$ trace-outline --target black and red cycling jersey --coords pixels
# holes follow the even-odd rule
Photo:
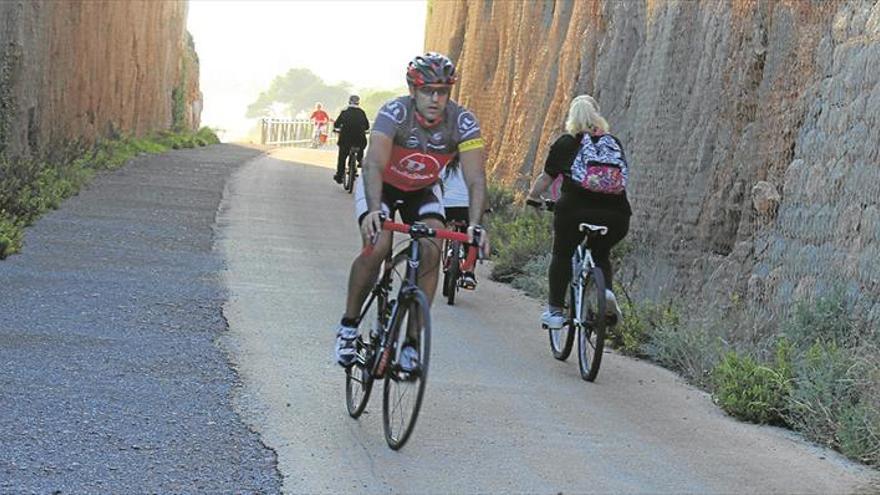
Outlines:
[[[379,132],[393,138],[392,157],[383,170],[383,182],[403,191],[412,191],[431,186],[437,182],[444,167],[457,158],[459,153],[485,147],[481,137],[479,123],[473,113],[450,99],[440,121],[426,128],[416,116],[414,99],[409,96],[402,96],[386,103],[379,111],[374,124],[373,132]]]

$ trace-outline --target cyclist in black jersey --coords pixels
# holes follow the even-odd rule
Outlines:
[[[341,184],[347,158],[352,147],[359,147],[357,159],[358,163],[362,163],[365,149],[367,143],[365,133],[369,128],[369,122],[365,113],[359,106],[360,99],[359,95],[351,95],[349,99],[349,106],[341,112],[334,122],[334,128],[339,134],[337,143],[339,150],[336,173],[333,177],[334,181]]]

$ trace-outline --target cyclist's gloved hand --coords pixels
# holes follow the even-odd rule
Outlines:
[[[378,233],[381,232],[384,216],[383,212],[376,210],[378,211],[372,211],[366,214],[361,224],[361,229],[362,233],[373,245],[378,238]]]

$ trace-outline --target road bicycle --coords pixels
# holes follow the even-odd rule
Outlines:
[[[346,161],[346,165],[343,177],[343,186],[347,192],[352,193],[358,173],[358,169],[361,165],[358,159],[358,155],[360,152],[361,147],[352,146],[349,151],[348,156]]]
[[[447,305],[454,305],[457,291],[462,288],[461,279],[463,271],[462,267],[465,261],[467,253],[467,245],[459,241],[451,240],[447,240],[443,248],[443,257],[442,261],[443,273],[443,279],[442,294],[447,300]],[[468,223],[455,220],[448,223],[452,230],[459,232],[465,232]]]
[[[578,357],[580,374],[583,379],[591,382],[595,380],[598,374],[603,354],[607,327],[610,323],[606,314],[605,278],[602,270],[595,264],[588,244],[597,237],[606,235],[609,229],[605,226],[580,223],[577,229],[584,234],[584,239],[577,247],[571,261],[572,275],[570,287],[566,295],[566,321],[560,329],[552,329],[542,324],[548,331],[551,352],[556,360],[565,361],[571,353],[575,336],[578,340]],[[551,211],[555,210],[555,201],[545,199],[542,203],[528,200],[526,204]]]
[[[469,249],[467,245],[457,241],[446,241],[442,251],[443,255],[442,261],[443,275],[442,295],[447,299],[447,305],[454,305],[457,292],[461,289],[465,287],[462,281],[462,277],[466,264]],[[466,232],[468,226],[467,222],[459,220],[453,220],[447,223],[447,226],[458,232]],[[493,209],[487,208],[484,213],[491,213]],[[477,259],[482,259],[478,252]]]
[[[384,221],[383,230],[409,234],[408,246],[393,255],[389,254],[384,261],[380,278],[362,307],[358,323],[366,323],[367,327],[356,340],[357,357],[353,365],[346,369],[346,403],[349,415],[357,419],[367,406],[374,381],[384,379],[383,410],[383,428],[386,441],[391,449],[398,450],[407,442],[414,428],[422,401],[429,368],[431,323],[427,297],[417,284],[418,270],[421,259],[421,238],[438,238],[466,243],[468,239],[467,234],[441,229],[433,229],[422,223],[406,224]],[[405,371],[400,365],[401,351],[405,344],[413,346],[417,352],[416,367]]]

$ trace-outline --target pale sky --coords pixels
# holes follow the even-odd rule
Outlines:
[[[202,125],[223,129],[222,140],[241,139],[254,122],[243,117],[247,107],[263,91],[267,89],[274,78],[296,67],[308,68],[330,85],[346,80],[358,88],[375,88],[392,89],[405,85],[405,66],[410,59],[423,51],[425,21],[427,9],[426,0],[368,0],[354,1],[332,0],[315,1],[299,0],[189,0],[188,28],[193,37],[200,62],[200,85],[204,98]]]

